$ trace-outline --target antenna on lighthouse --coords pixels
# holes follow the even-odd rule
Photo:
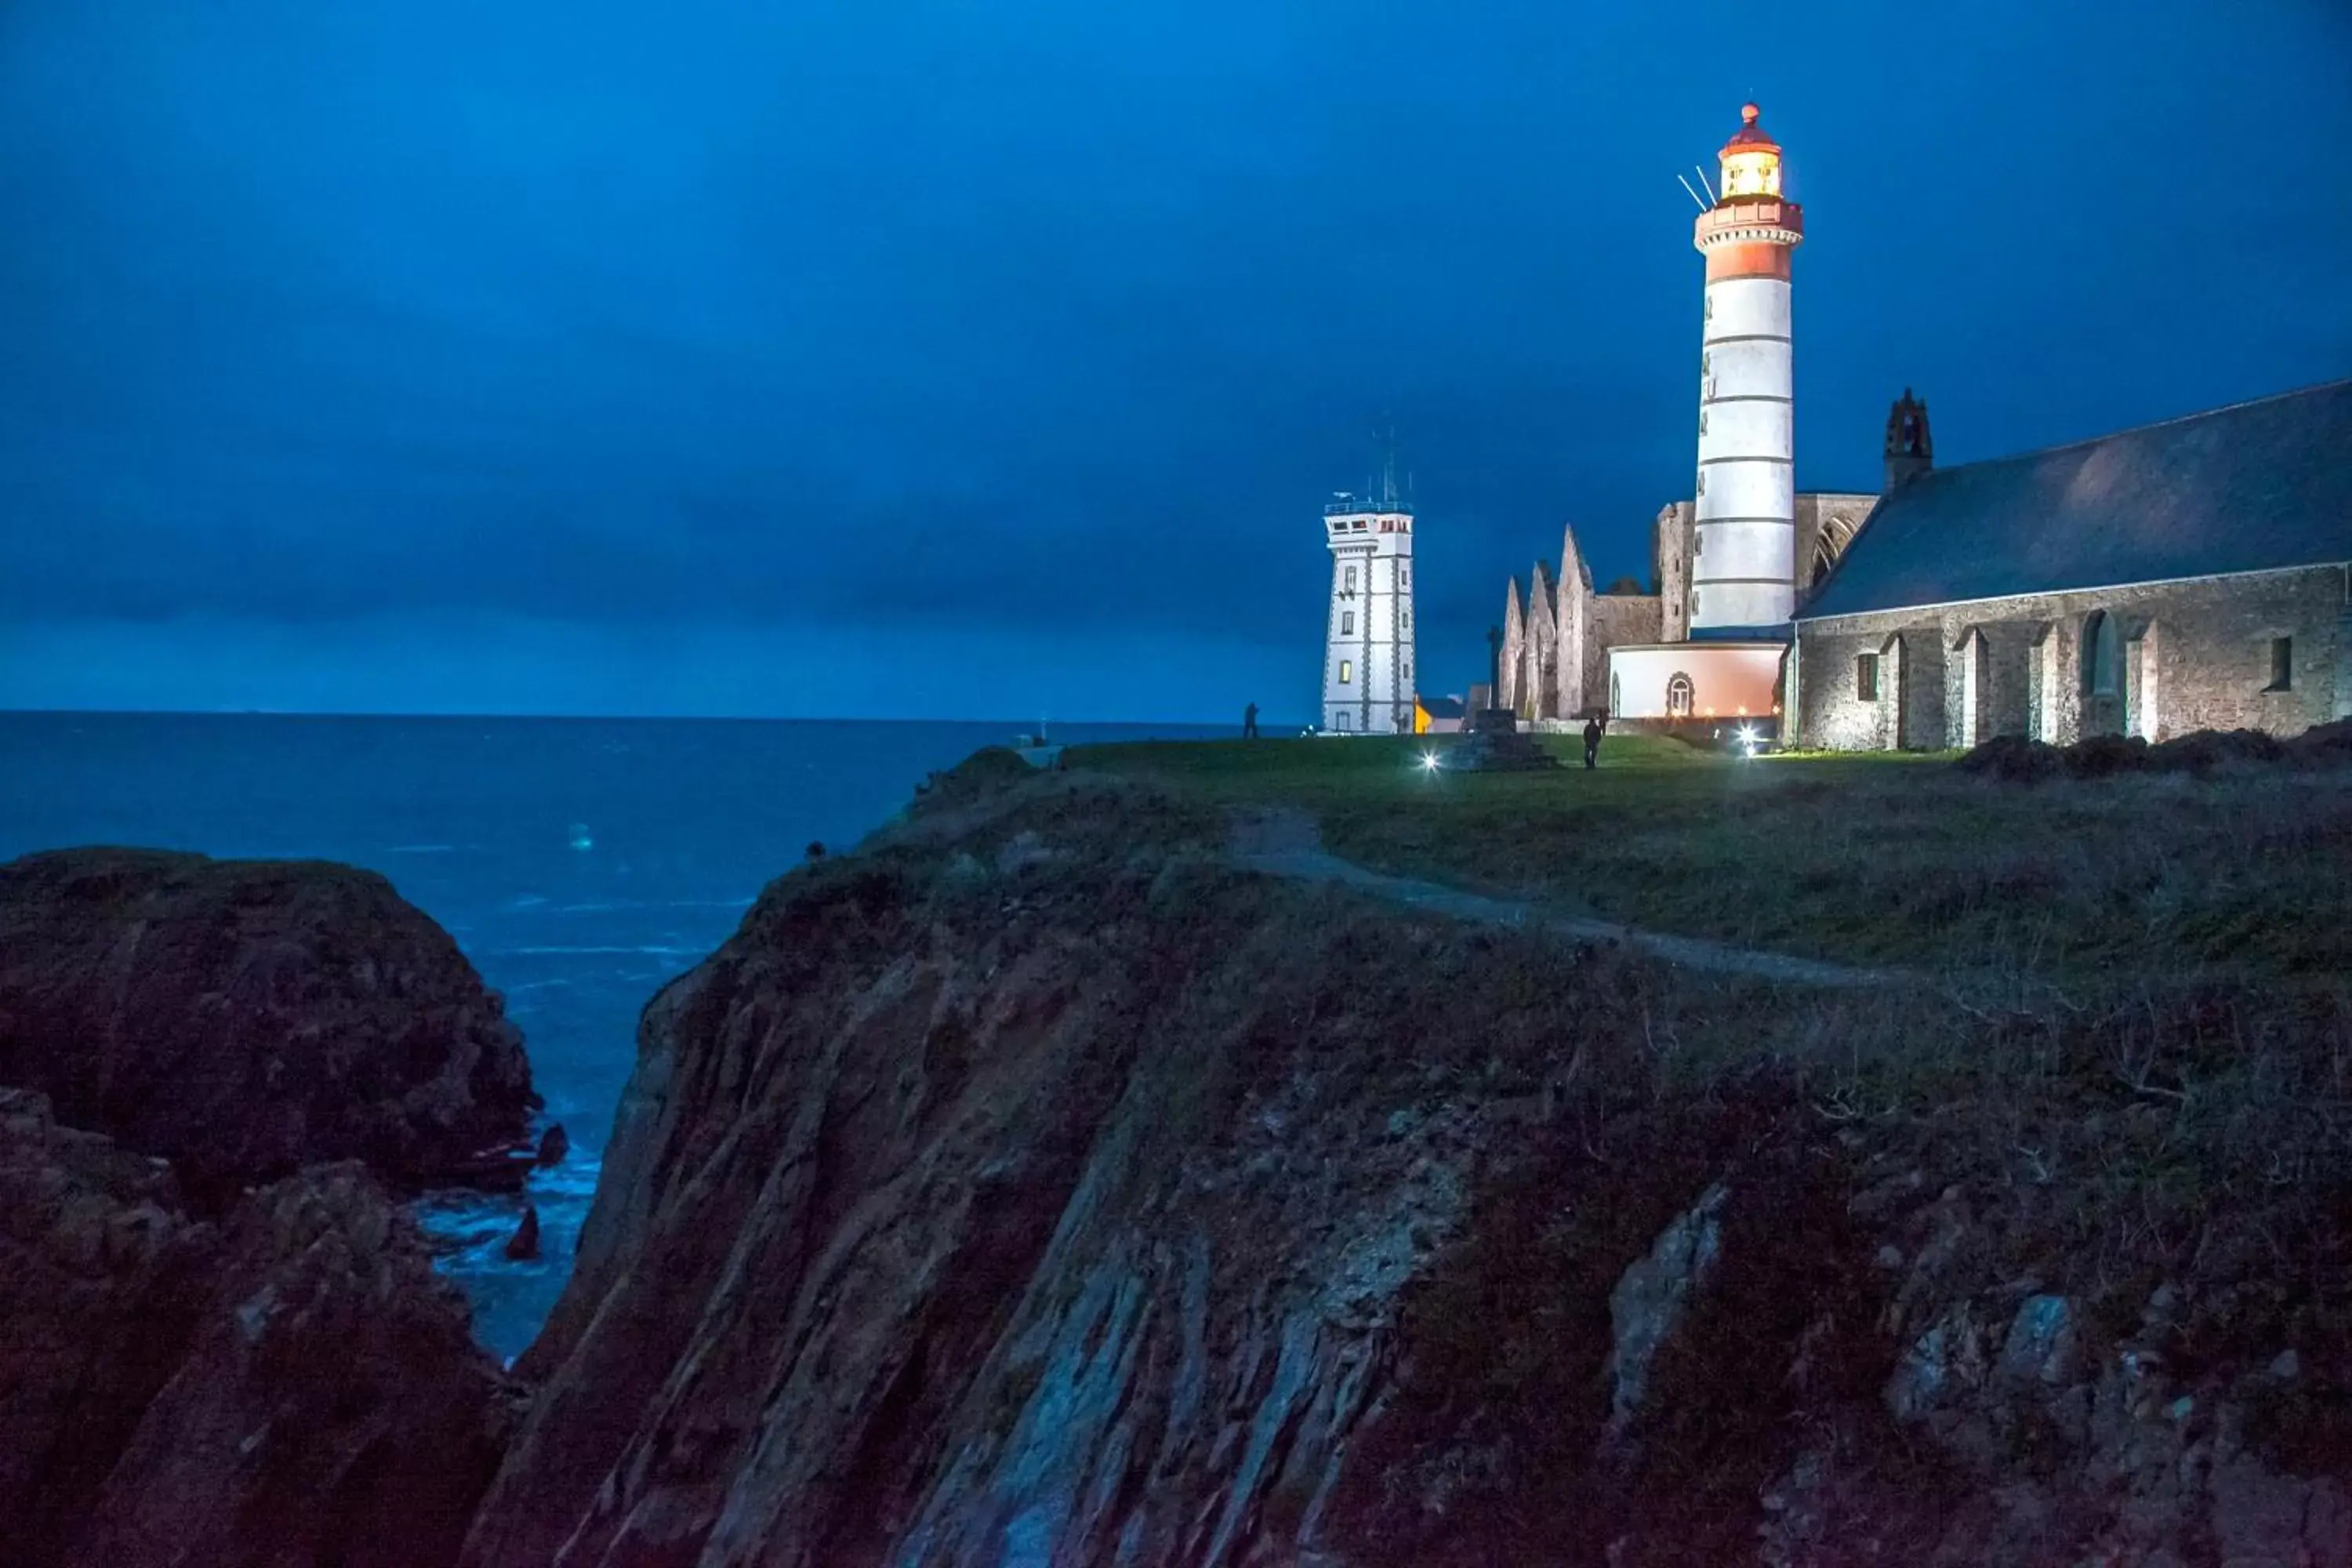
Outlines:
[[[1711,184],[1707,179],[1702,165],[1694,163],[1694,172],[1697,174],[1701,186],[1706,193],[1709,205],[1714,205],[1718,198]]]
[[[1381,461],[1376,486],[1379,504],[1387,509],[1395,509],[1404,499],[1398,485],[1398,439],[1392,420],[1385,428],[1375,432],[1375,439]]]
[[[1700,197],[1696,190],[1693,189],[1687,177],[1677,174],[1678,182],[1694,201],[1702,212],[1707,210],[1710,204]]]

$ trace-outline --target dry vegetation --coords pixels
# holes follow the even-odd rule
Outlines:
[[[1071,764],[1167,785],[1099,793],[1076,777],[1030,786],[1024,825],[1116,862],[1123,845],[1191,858],[1190,876],[1155,879],[1154,921],[1212,928],[1264,986],[1187,1005],[1256,1011],[1260,1023],[1192,1033],[1250,1040],[1247,1053],[1175,1064],[1163,1102],[1175,1145],[1193,1149],[1308,1068],[1335,1103],[1382,1104],[1405,1092],[1511,1097],[1568,1077],[1560,1131],[1531,1164],[1496,1163],[1484,1181],[1481,1238],[1409,1320],[1422,1355],[1470,1379],[1505,1369],[1507,1426],[1587,1452],[1586,1407],[1594,1321],[1608,1273],[1727,1158],[1784,1171],[1790,1289],[1821,1298],[1870,1289],[1846,1206],[1882,1188],[1967,1194],[1969,1289],[2062,1293],[2105,1335],[2132,1331],[2159,1286],[2189,1300],[2166,1352],[2185,1387],[2298,1350],[2309,1373],[2294,1393],[2255,1409],[2256,1438],[2287,1469],[2328,1474],[2352,1459],[2352,966],[2346,963],[2352,864],[2352,773],[2278,767],[2008,784],[1966,774],[1941,759],[1712,759],[1664,742],[1616,743],[1601,773],[1486,777],[1428,774],[1412,742],[1097,748]],[[1218,808],[1266,804],[1311,810],[1332,848],[1365,863],[1682,931],[1906,968],[1910,980],[1881,990],[1826,993],[1680,973],[1622,952],[1571,952],[1525,933],[1458,926],[1328,889],[1283,889],[1210,867]],[[1729,1474],[1758,1436],[1730,1416],[1673,1439],[1697,1474]],[[1856,1329],[1865,1394],[1886,1371]],[[1537,1538],[1568,1526],[1549,1515],[1507,1525]],[[1561,1193],[1598,1187],[1607,1203],[1561,1206]],[[945,782],[935,811],[952,812],[964,781]]]
[[[2210,775],[2137,773],[2022,784],[1969,775],[1934,758],[1768,758],[1747,763],[1700,753],[1672,741],[1614,738],[1599,770],[1495,776],[1433,773],[1416,765],[1426,743],[1375,742],[1102,747],[1077,754],[1074,764],[1158,777],[1209,800],[1297,804],[1318,816],[1328,847],[1364,864],[1675,931],[1829,958],[2074,985],[2135,974],[2280,982],[2330,981],[2352,965],[2352,770],[2249,765]]]
[[[1939,757],[1723,759],[1664,740],[1612,739],[1600,771],[1482,776],[1425,772],[1426,741],[1099,747],[1072,765],[1155,778],[1202,803],[1295,805],[1318,816],[1328,847],[1364,864],[1675,931],[1914,971],[1919,983],[1878,994],[1832,995],[1689,982],[1644,1013],[1639,1032],[1653,1080],[1696,1093],[1726,1072],[1768,1062],[1787,1074],[1823,1123],[1937,1143],[1944,1157],[2017,1194],[2019,1246],[2040,1272],[2076,1277],[2092,1298],[2122,1300],[2154,1276],[2242,1248],[2312,1260],[2315,1245],[2338,1271],[2352,1170],[2352,769],[2259,765],[2018,784],[1968,774]]]

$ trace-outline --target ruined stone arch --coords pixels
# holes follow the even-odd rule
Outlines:
[[[1815,537],[1808,580],[1808,587],[1819,584],[1841,557],[1851,543],[1859,527],[1857,520],[1843,513],[1835,513],[1822,519]]]

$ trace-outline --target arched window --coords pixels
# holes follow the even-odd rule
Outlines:
[[[2095,611],[2085,619],[2082,647],[2082,676],[2084,695],[2091,698],[2121,696],[2122,679],[2119,627],[2114,616],[2103,611]]]
[[[1679,671],[1669,677],[1664,695],[1668,718],[1687,718],[1692,713],[1695,702],[1695,688],[1690,677]]]

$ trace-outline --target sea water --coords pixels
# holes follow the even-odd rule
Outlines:
[[[902,807],[924,776],[1029,726],[1003,723],[743,721],[0,713],[0,861],[37,849],[98,843],[190,849],[224,857],[302,857],[339,860],[377,870],[451,932],[522,1030],[547,1120],[566,1126],[572,1152],[515,1195],[428,1194],[417,1209],[446,1268],[474,1300],[478,1335],[509,1357],[536,1334],[566,1278],[621,1089],[634,1064],[636,1015],[656,989],[724,942],[763,884],[801,859],[812,840],[844,848]],[[1052,738],[1068,742],[1231,733],[1177,726],[1057,725]],[[542,1243],[538,1260],[512,1262],[502,1252],[528,1202],[540,1210]]]

